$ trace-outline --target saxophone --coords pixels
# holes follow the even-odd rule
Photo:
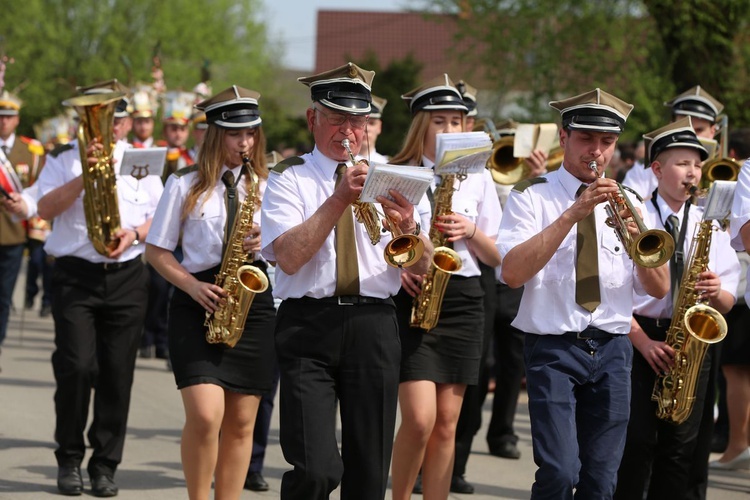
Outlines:
[[[697,384],[706,351],[709,345],[720,342],[727,334],[727,325],[725,319],[717,310],[707,305],[705,300],[694,290],[700,274],[708,268],[708,255],[714,227],[711,220],[705,219],[701,221],[691,244],[688,261],[682,279],[670,326],[667,333],[666,342],[675,352],[674,366],[665,374],[657,376],[651,398],[657,402],[657,418],[679,425],[687,419],[692,411],[696,397]]]
[[[252,181],[248,187],[248,194],[241,206],[230,233],[220,270],[215,279],[215,283],[227,292],[226,301],[213,313],[207,313],[204,325],[208,327],[206,338],[208,343],[222,343],[233,348],[241,338],[251,304],[256,294],[264,292],[268,287],[268,279],[260,268],[245,264],[249,254],[243,250],[243,241],[247,232],[252,228],[255,208],[257,200],[257,176],[254,172],[247,156],[243,154],[243,163]]]
[[[84,185],[83,203],[88,235],[96,251],[100,254],[108,257],[119,245],[119,239],[113,235],[120,229],[120,216],[115,173],[111,160],[115,141],[113,126],[115,109],[120,99],[126,95],[121,92],[84,95],[71,98],[63,102],[64,105],[73,107],[79,116],[80,122],[77,131],[78,144],[82,168],[82,177]],[[93,139],[98,139],[103,147],[102,151],[96,151],[97,163],[93,167],[88,164],[87,146]]]
[[[433,223],[430,229],[429,236],[434,248],[432,263],[422,283],[421,291],[414,299],[411,313],[410,326],[421,328],[429,332],[437,324],[444,295],[450,276],[462,269],[462,262],[460,257],[453,249],[446,246],[446,236],[436,228],[435,223],[440,216],[452,214],[452,200],[454,189],[454,183],[458,175],[454,174],[441,175],[441,182],[434,192],[434,207],[432,219]]]

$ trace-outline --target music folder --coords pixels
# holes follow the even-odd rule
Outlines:
[[[153,148],[134,148],[126,149],[120,163],[119,176],[131,176],[139,180],[149,175],[156,175],[161,176],[165,165],[167,151],[167,147],[157,147]]]

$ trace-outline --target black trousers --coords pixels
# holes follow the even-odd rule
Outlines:
[[[514,429],[514,421],[521,385],[525,370],[524,359],[524,333],[511,325],[518,311],[523,293],[523,288],[513,289],[503,284],[497,284],[498,307],[495,319],[494,332],[495,378],[496,382],[492,408],[492,414],[487,433],[486,439],[490,448],[497,447],[507,442],[517,444],[518,438]]]
[[[495,292],[495,270],[491,267],[480,263],[481,275],[481,282],[484,293],[484,310],[485,314],[483,342],[479,368],[479,377],[477,385],[467,385],[456,429],[455,450],[455,458],[453,470],[453,476],[461,476],[465,474],[474,436],[481,427],[481,419],[482,407],[486,398],[489,379],[489,371],[487,365],[487,358],[493,331],[493,319],[497,305],[497,296]]]
[[[108,269],[81,259],[70,257],[57,258],[53,278],[53,312],[55,328],[55,350],[52,356],[53,370],[56,382],[55,400],[56,420],[55,439],[58,445],[55,455],[59,466],[76,466],[82,463],[85,451],[84,433],[87,421],[92,388],[94,392],[93,419],[88,431],[88,440],[93,450],[88,466],[89,474],[113,474],[122,458],[136,355],[143,325],[148,297],[148,274],[140,259],[136,259],[117,269]]]
[[[617,487],[614,498],[620,500],[624,499],[641,500],[646,490],[648,499],[655,500],[669,498],[687,498],[694,452],[697,446],[699,429],[704,412],[704,406],[711,362],[709,351],[705,356],[696,389],[696,399],[692,412],[686,421],[677,425],[659,419],[656,415],[657,403],[651,400],[656,375],[642,355],[635,350],[631,375],[632,385],[631,410],[624,453],[618,473]],[[652,340],[665,340],[668,326],[657,326],[653,320],[636,316],[636,320]]]
[[[284,500],[302,499],[307,500],[326,499],[341,482],[341,500],[381,500],[385,498],[396,418],[401,351],[394,305],[390,299],[383,303],[354,305],[338,305],[330,300],[292,299],[282,302],[277,313],[276,347],[280,373],[280,440],[284,457],[294,469],[283,474],[280,497]],[[336,405],[340,407],[341,429],[341,453],[338,446],[336,432]]]

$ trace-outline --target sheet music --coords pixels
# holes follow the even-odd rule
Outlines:
[[[514,141],[514,157],[519,158],[528,158],[534,150],[540,150],[548,154],[557,137],[557,125],[553,123],[541,123],[537,124],[518,124],[516,130]]]
[[[137,179],[141,179],[149,175],[156,175],[161,176],[165,165],[167,151],[167,147],[157,147],[155,148],[134,148],[126,149],[119,168],[119,175],[124,176],[131,176]]]
[[[436,156],[437,160],[434,173],[441,175],[455,173],[476,173],[485,168],[486,162],[491,153],[492,141],[488,134],[481,132],[465,132],[461,133],[445,133],[436,135]]]
[[[388,193],[392,189],[402,194],[410,203],[416,205],[424,195],[432,180],[434,174],[431,168],[426,167],[400,166],[374,163],[370,165],[363,189],[358,201],[367,202],[376,202],[376,197],[382,196],[393,201],[393,197]]]
[[[735,188],[737,183],[736,181],[725,181],[717,180],[712,183],[704,209],[704,220],[716,220],[720,221],[728,218],[731,211]]]

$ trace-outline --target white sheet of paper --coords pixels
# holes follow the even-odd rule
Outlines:
[[[557,135],[557,125],[554,123],[540,123],[538,124],[518,124],[516,130],[514,141],[514,157],[519,158],[528,158],[534,150],[540,150],[547,154],[555,142]]]
[[[704,220],[722,220],[728,218],[731,211],[734,194],[737,182],[735,181],[725,181],[717,180],[712,183],[704,209]]]
[[[376,202],[376,197],[382,196],[392,200],[389,190],[393,189],[401,194],[411,203],[416,205],[424,195],[431,182],[434,175],[432,169],[427,167],[401,166],[374,163],[370,165],[363,189],[360,195],[359,201],[366,202]]]
[[[149,175],[156,175],[161,176],[164,168],[167,151],[167,147],[158,147],[154,148],[134,148],[126,149],[119,168],[119,175],[124,176],[131,176],[139,179]]]

